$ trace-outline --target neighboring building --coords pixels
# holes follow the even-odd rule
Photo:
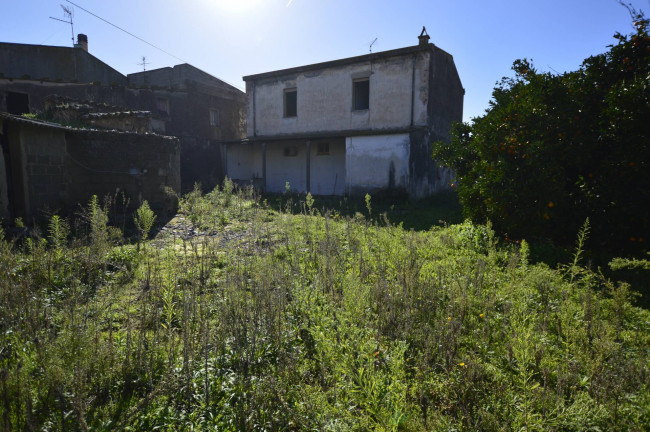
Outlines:
[[[205,189],[211,189],[224,178],[224,169],[220,141],[244,138],[246,96],[242,91],[188,64],[136,73],[125,76],[88,53],[88,37],[80,34],[75,48],[7,43],[0,43],[0,110],[12,114],[43,113],[47,98],[53,95],[65,96],[80,103],[95,104],[95,113],[137,111],[149,111],[154,131],[179,137],[181,145],[182,190],[191,190],[195,182],[201,182]],[[109,125],[117,119],[115,114],[93,119],[97,122]],[[119,109],[102,108],[102,104]]]
[[[12,220],[17,217],[23,217],[27,223],[39,216],[39,212],[47,210],[54,212],[70,209],[80,203],[86,203],[92,195],[111,197],[123,192],[132,206],[137,206],[144,200],[148,200],[152,207],[159,211],[172,210],[173,204],[165,190],[169,188],[177,193],[180,189],[180,146],[177,138],[153,134],[77,129],[0,112],[0,218]]]
[[[249,76],[245,77],[248,100],[247,139],[226,145],[226,170],[228,176],[240,183],[253,183],[270,192],[283,192],[287,181],[293,190],[325,195],[355,194],[384,189],[402,189],[414,197],[423,197],[448,187],[452,174],[449,169],[438,166],[431,156],[430,143],[436,140],[448,140],[452,122],[461,121],[464,91],[451,55],[429,42],[424,28],[416,46]]]

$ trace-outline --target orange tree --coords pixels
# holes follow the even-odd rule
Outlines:
[[[633,11],[635,32],[629,35],[615,34],[616,43],[605,53],[586,59],[579,70],[559,75],[538,72],[528,60],[518,60],[513,64],[514,78],[504,78],[494,90],[490,106],[485,115],[474,119],[471,124],[456,124],[452,129],[451,143],[437,142],[433,144],[433,157],[455,170],[459,196],[467,216],[477,221],[490,220],[497,230],[512,237],[534,239],[547,238],[561,244],[570,243],[584,221],[589,216],[594,245],[614,251],[644,251],[649,241],[650,175],[650,43],[647,18]]]

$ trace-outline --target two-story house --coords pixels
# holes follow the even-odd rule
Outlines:
[[[247,139],[225,145],[226,172],[228,176],[240,183],[253,183],[270,192],[283,192],[288,181],[292,190],[323,195],[357,194],[384,189],[403,189],[413,197],[423,197],[447,187],[452,175],[451,171],[436,164],[430,154],[430,143],[436,140],[448,140],[451,123],[462,120],[464,91],[451,55],[428,42],[429,38],[424,29],[416,46],[253,75],[244,77],[248,100]]]

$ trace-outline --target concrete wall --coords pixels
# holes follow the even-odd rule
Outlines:
[[[274,142],[266,144],[266,192],[281,193],[285,191],[285,185],[288,181],[293,192],[307,193],[307,183],[306,179],[307,169],[307,158],[306,143],[299,141],[290,141],[286,142]],[[291,156],[287,156],[285,152],[286,150],[290,151]]]
[[[260,182],[263,176],[262,155],[262,144],[258,143],[238,143],[234,144],[226,144],[224,150],[226,162],[226,170],[229,178],[241,185],[249,185],[251,181],[256,182]]]
[[[186,63],[168,67],[129,74],[127,76],[129,84],[133,86],[154,86],[167,87],[177,89],[188,89],[193,85],[200,84],[213,89],[217,88],[221,90],[226,90],[241,94],[240,90],[197,68],[191,65]]]
[[[346,188],[348,193],[353,194],[364,193],[369,191],[391,187],[401,187],[409,189],[409,167],[410,143],[409,134],[389,135],[349,137],[346,140]]]
[[[0,151],[0,220],[5,220],[11,218],[8,190],[8,179],[7,175],[8,175],[5,163],[4,151]]]
[[[384,129],[409,127],[411,123],[411,108],[413,100],[413,124],[427,125],[428,84],[430,51],[419,51],[395,57],[381,58],[364,62],[330,67],[315,71],[302,72],[277,78],[269,78],[246,82],[249,101],[247,125],[248,137],[284,134],[321,132],[362,129]],[[353,79],[369,77],[370,83],[369,110],[353,111]],[[284,89],[297,88],[297,117],[284,118]],[[413,66],[416,71],[413,83]]]
[[[321,195],[342,195],[345,193],[346,181],[346,148],[345,139],[330,139],[328,140],[312,141],[310,151],[310,190],[312,194]],[[327,143],[329,146],[329,155],[318,155],[318,143]]]
[[[104,85],[116,84],[125,85],[127,81],[125,76],[87,52],[80,48],[74,48],[10,43],[0,43],[0,77],[11,78],[19,78],[27,76],[32,79],[39,79],[46,78],[52,81],[81,82],[99,82]]]

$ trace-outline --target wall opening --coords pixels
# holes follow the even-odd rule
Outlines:
[[[11,92],[7,92],[6,99],[7,112],[11,114],[20,115],[30,113],[29,106],[29,98],[28,94],[23,93]]]
[[[358,79],[353,81],[353,110],[369,110],[369,81],[368,77],[363,79]]]
[[[295,87],[290,89],[284,89],[284,117],[297,117],[297,91]]]

